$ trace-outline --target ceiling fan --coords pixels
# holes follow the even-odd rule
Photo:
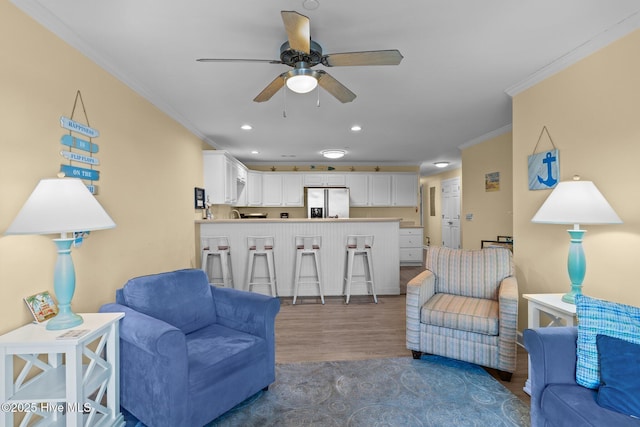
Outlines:
[[[403,58],[399,50],[383,50],[328,54],[324,55],[321,46],[310,38],[310,22],[309,18],[294,11],[281,11],[281,16],[289,39],[280,46],[280,60],[199,58],[198,62],[264,62],[274,64],[284,64],[294,68],[278,76],[254,98],[255,102],[266,102],[286,84],[288,88],[299,93],[305,93],[309,92],[319,85],[344,104],[357,98],[355,94],[326,72],[322,70],[315,70],[311,67],[321,64],[327,67],[342,66],[391,65],[398,65]]]

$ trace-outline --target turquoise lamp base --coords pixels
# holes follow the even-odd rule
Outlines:
[[[569,276],[571,283],[571,291],[563,296],[561,300],[567,303],[575,304],[575,297],[581,294],[582,285],[586,271],[586,259],[582,244],[583,237],[586,230],[580,230],[577,224],[573,229],[567,230],[571,238],[567,263]]]
[[[575,304],[575,297],[578,295],[582,294],[581,290],[579,289],[577,290],[573,290],[567,293],[562,296],[562,301],[571,304]]]
[[[48,321],[46,325],[46,330],[59,330],[68,329],[79,325],[83,323],[83,318],[79,315],[70,311],[66,313],[60,312],[53,318]]]
[[[61,238],[53,240],[58,250],[58,255],[55,266],[54,275],[54,291],[58,301],[59,311],[57,315],[47,322],[46,329],[51,330],[59,330],[71,328],[79,325],[83,323],[82,317],[76,314],[71,311],[71,303],[75,290],[75,271],[71,254],[71,246],[75,239]]]

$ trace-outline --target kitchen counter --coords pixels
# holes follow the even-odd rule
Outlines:
[[[286,223],[299,222],[305,222],[320,223],[325,222],[346,223],[379,222],[400,222],[402,218],[240,218],[242,219],[235,218],[233,219],[223,219],[201,220],[196,220],[195,224],[222,223],[235,223],[240,222],[244,223],[249,222],[282,222]]]
[[[323,279],[325,296],[336,296],[343,295],[343,282],[347,235],[374,235],[372,251],[375,286],[377,295],[396,295],[400,294],[399,281],[400,264],[399,247],[399,230],[400,218],[333,218],[319,219],[297,218],[258,218],[254,219],[230,219],[196,220],[196,231],[200,237],[227,236],[230,242],[232,267],[234,283],[237,289],[247,289],[246,273],[248,256],[247,236],[271,236],[275,238],[274,251],[278,296],[293,296],[293,291],[296,251],[295,236],[322,236],[322,246],[320,252],[321,273]],[[319,295],[317,286],[302,284],[299,293],[299,297]],[[366,295],[367,291],[364,284],[354,284],[351,295]],[[310,263],[305,263],[302,269],[302,276],[312,275],[314,271]],[[255,291],[267,293],[267,286],[254,287]],[[361,274],[361,269],[353,274]]]

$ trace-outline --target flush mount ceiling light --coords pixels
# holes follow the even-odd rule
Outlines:
[[[449,164],[449,162],[445,162],[443,161],[441,162],[435,162],[434,165],[439,168],[443,168],[448,166]]]
[[[354,125],[351,127],[351,131],[356,132],[358,132],[362,130],[362,127],[359,125]]]
[[[303,7],[308,10],[314,10],[318,8],[319,6],[319,1],[315,0],[304,0],[303,3]]]
[[[300,68],[296,68],[286,73],[285,79],[287,87],[294,92],[299,93],[308,93],[317,87],[320,75],[317,71],[302,67]]]
[[[320,153],[326,158],[333,159],[338,159],[343,157],[346,153],[344,150],[337,150],[333,149],[331,150],[325,150]]]
[[[242,130],[252,130],[252,126],[249,124],[243,124],[241,127]]]

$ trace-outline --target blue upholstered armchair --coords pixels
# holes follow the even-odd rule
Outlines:
[[[210,286],[204,272],[195,268],[135,278],[128,281],[123,288],[116,291],[116,303],[102,305],[100,312],[125,312],[120,325],[120,374],[121,406],[149,427],[191,427],[204,425],[259,391],[267,388],[275,379],[275,346],[274,323],[280,308],[279,300],[259,294]]]
[[[496,369],[503,380],[510,380],[516,366],[516,336],[518,297],[518,288],[510,250],[503,248],[487,248],[480,250],[465,250],[431,246],[427,252],[425,270],[407,284],[406,309],[406,338],[407,348],[412,350],[414,358],[419,358],[422,352],[461,360]]]

